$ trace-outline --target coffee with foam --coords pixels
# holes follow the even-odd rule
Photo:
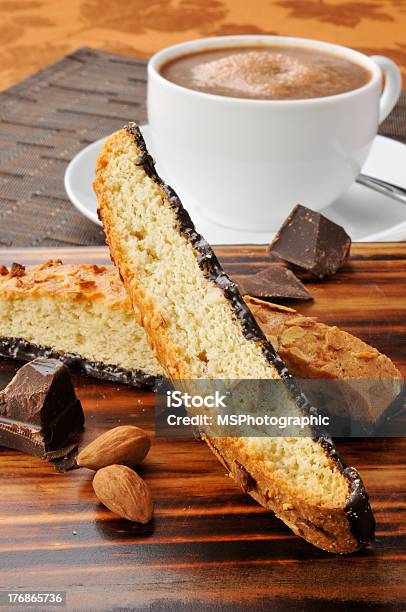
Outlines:
[[[264,46],[253,47],[230,47],[206,50],[181,56],[169,61],[162,66],[160,72],[166,79],[184,87],[207,93],[223,96],[256,99],[300,99],[330,96],[359,88],[370,80],[371,74],[363,66],[340,55],[315,49],[297,46],[278,45]]]

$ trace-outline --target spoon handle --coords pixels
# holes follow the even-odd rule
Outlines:
[[[406,205],[406,189],[400,187],[379,179],[362,174],[359,174],[356,180],[359,183],[376,191],[386,195]]]

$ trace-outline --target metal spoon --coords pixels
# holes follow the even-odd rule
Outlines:
[[[406,205],[406,189],[400,187],[379,179],[362,174],[359,174],[356,180],[356,182],[388,196]]]

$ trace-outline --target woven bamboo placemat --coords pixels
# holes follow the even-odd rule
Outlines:
[[[68,162],[85,146],[119,128],[129,120],[146,121],[146,61],[140,58],[124,57],[87,48],[82,48],[0,94],[0,246],[53,246],[96,245],[105,243],[102,230],[80,214],[69,201],[64,190],[63,177]],[[406,91],[396,108],[380,129],[381,134],[406,142]]]

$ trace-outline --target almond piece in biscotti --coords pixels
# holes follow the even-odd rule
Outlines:
[[[97,438],[80,452],[77,458],[77,464],[81,467],[97,470],[113,464],[119,464],[129,466],[133,466],[141,463],[149,451],[151,443],[148,434],[143,430],[135,426],[126,425],[117,427],[106,432]]]
[[[110,510],[122,518],[132,521],[146,524],[151,520],[153,512],[153,503],[150,491],[144,480],[137,474],[127,466],[119,465],[110,465],[98,471],[95,475],[93,481],[93,489],[98,499]]]

